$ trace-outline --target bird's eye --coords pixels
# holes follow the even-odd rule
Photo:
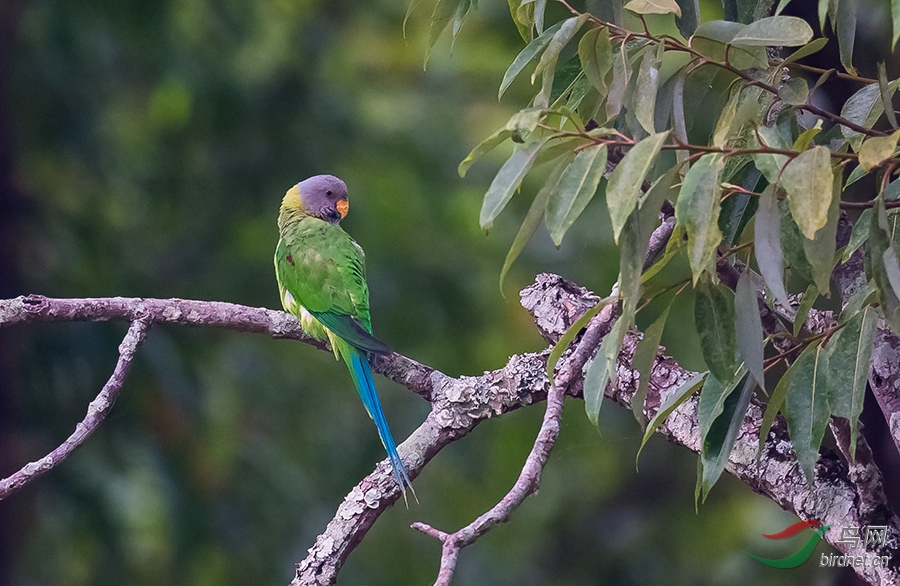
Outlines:
[[[327,190],[326,193],[327,196],[330,196],[334,193],[330,190]]]

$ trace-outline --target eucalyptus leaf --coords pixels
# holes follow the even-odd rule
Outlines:
[[[688,239],[688,253],[693,279],[695,286],[702,273],[710,268],[715,259],[715,252],[723,236],[718,225],[721,192],[720,177],[724,163],[722,156],[718,154],[706,154],[696,161],[686,174],[675,207],[675,213],[678,224],[684,226]]]
[[[551,192],[555,190],[558,181],[563,171],[568,165],[574,155],[563,157],[551,173],[544,185],[535,197],[517,234],[506,256],[499,278],[499,287],[502,295],[504,290],[504,282],[509,270],[537,229],[543,217]]]
[[[885,161],[893,156],[897,146],[898,139],[900,139],[900,129],[890,135],[882,137],[874,137],[866,138],[862,143],[858,153],[859,157],[859,165],[866,171],[870,171],[874,168],[879,166]]]
[[[871,128],[884,112],[882,93],[877,84],[869,84],[856,92],[846,101],[841,110],[841,117],[866,128]],[[841,131],[843,135],[850,143],[852,148],[858,151],[865,137],[862,133],[857,132],[841,125]],[[889,86],[889,93],[891,98],[896,88],[898,82],[892,82]]]
[[[693,395],[704,381],[709,372],[702,372],[700,373],[693,373],[680,383],[676,389],[666,396],[656,413],[649,422],[645,430],[642,438],[641,445],[636,456],[636,463],[639,458],[641,452],[649,439],[652,435],[667,418],[670,414]]]
[[[499,129],[483,140],[458,164],[458,172],[460,177],[464,177],[474,163],[497,146],[501,144],[511,137],[513,132],[508,128],[504,127]]]
[[[641,426],[642,430],[646,428],[647,419],[644,414],[643,409],[647,394],[652,373],[652,368],[659,351],[659,344],[671,306],[671,301],[659,316],[647,329],[637,346],[632,361],[632,368],[639,373],[639,385],[631,400],[631,408],[635,418]]]
[[[749,371],[761,389],[765,390],[764,363],[764,352],[765,346],[756,290],[752,283],[749,269],[745,269],[739,278],[735,291],[734,305],[735,309],[735,328],[738,353],[743,360],[745,366]]]
[[[833,173],[832,193],[827,214],[826,224],[816,232],[812,240],[803,237],[803,249],[811,270],[813,280],[819,291],[829,292],[829,282],[835,263],[836,236],[840,213],[839,206],[841,191],[841,173]]]
[[[792,77],[783,85],[779,91],[779,96],[784,103],[795,106],[805,104],[809,96],[809,89],[807,81],[801,77]]]
[[[832,336],[826,345],[828,356],[828,394],[831,413],[849,421],[851,431],[850,446],[851,460],[855,460],[856,447],[859,429],[859,418],[862,411],[878,321],[877,311],[872,306],[866,306],[847,322],[845,326]]]
[[[700,340],[701,352],[710,372],[720,381],[727,384],[733,380],[735,373],[735,355],[737,347],[736,342],[734,296],[731,291],[721,284],[712,284],[709,279],[702,279],[695,289],[694,313],[695,325]]]
[[[637,14],[665,14],[674,13],[678,18],[682,16],[681,8],[675,0],[631,0],[623,7]]]
[[[634,115],[645,131],[651,134],[655,133],[654,123],[657,95],[659,89],[660,75],[660,68],[663,58],[665,43],[659,43],[656,51],[646,50],[637,74],[634,98]]]
[[[799,46],[810,42],[813,36],[813,32],[810,26],[801,18],[789,16],[773,16],[758,20],[750,24],[731,39],[731,44],[738,45],[765,46]]]
[[[627,219],[636,205],[641,194],[641,187],[648,173],[668,136],[668,132],[662,132],[646,137],[629,150],[616,167],[610,176],[606,194],[607,204],[612,222],[613,238],[617,244],[621,231]]]
[[[515,151],[499,170],[484,197],[480,217],[481,228],[486,231],[490,230],[495,219],[504,208],[520,185],[523,179],[530,169],[537,155],[547,141],[540,141],[532,144],[520,150]]]
[[[852,64],[857,24],[857,17],[859,0],[841,0],[837,3],[837,13],[836,18],[831,19],[836,30],[839,49],[839,54],[841,63],[849,74],[856,75],[857,71]]]
[[[614,385],[616,380],[617,359],[623,343],[625,335],[633,320],[633,314],[629,316],[623,313],[603,340],[593,360],[588,366],[584,376],[584,392],[585,408],[588,419],[595,427],[599,425],[599,414],[606,387],[610,384]]]
[[[499,100],[503,95],[511,83],[515,80],[525,67],[535,59],[538,54],[545,49],[555,34],[562,27],[563,23],[562,21],[544,30],[542,34],[530,42],[516,57],[510,65],[503,76],[498,95]]]
[[[770,184],[760,196],[759,206],[755,217],[754,230],[754,250],[758,266],[768,288],[783,307],[791,307],[785,289],[783,274],[784,270],[784,263],[781,243],[780,214],[774,186]]]
[[[701,447],[700,462],[702,471],[699,478],[700,500],[704,502],[711,489],[718,479],[727,463],[747,411],[754,386],[753,377],[743,375],[743,369],[728,386],[723,388],[721,393],[706,392],[712,377],[708,377],[706,383],[701,391],[698,413],[701,418]],[[717,390],[721,383],[716,384],[709,391]]]
[[[815,464],[818,458],[818,452],[830,415],[827,378],[828,366],[828,355],[821,347],[814,343],[808,345],[790,368],[794,372],[790,380],[785,396],[783,411],[787,422],[792,445],[801,468],[810,484],[815,479]]]
[[[579,43],[578,52],[583,70],[587,78],[596,90],[602,95],[607,93],[606,77],[612,68],[612,46],[609,39],[609,29],[605,27],[596,27],[585,33]]]
[[[895,289],[893,282],[900,280],[900,268],[897,264],[897,257],[894,247],[893,231],[896,226],[896,218],[892,218],[893,222],[889,221],[887,212],[884,204],[883,195],[879,195],[876,199],[870,224],[869,241],[869,256],[871,267],[871,272],[878,296],[879,304],[885,319],[891,330],[896,334],[900,334],[900,292]],[[891,278],[892,272],[896,278]]]
[[[596,192],[606,167],[607,153],[607,145],[593,145],[578,152],[562,173],[547,202],[545,221],[555,246],[560,245],[566,232],[583,211]]]
[[[808,239],[813,240],[816,232],[826,224],[833,196],[832,185],[833,181],[830,152],[826,146],[816,146],[797,156],[786,165],[781,174],[781,182],[790,204],[791,213],[801,232]]]

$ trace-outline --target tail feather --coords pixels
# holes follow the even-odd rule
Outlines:
[[[404,501],[406,501],[406,490],[408,486],[413,495],[417,499],[410,480],[400,457],[378,397],[370,368],[365,355],[358,350],[351,347],[348,352],[342,353],[350,371],[352,377],[361,399],[368,413],[375,423],[381,440],[385,448],[391,464],[394,478],[403,492]]]

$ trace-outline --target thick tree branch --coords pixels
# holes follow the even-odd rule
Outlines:
[[[577,365],[593,353],[611,324],[612,306],[593,320],[572,351],[563,358],[557,377],[560,391],[552,392],[545,373],[547,352],[512,356],[503,368],[475,377],[452,378],[397,354],[373,360],[374,369],[432,401],[432,410],[424,422],[399,448],[413,479],[442,448],[465,435],[481,421],[544,399],[551,393],[553,406],[549,407],[539,437],[520,478],[507,497],[465,529],[476,537],[507,517],[540,480],[540,471],[555,438],[556,406],[561,404],[563,387],[571,396],[580,394],[583,375]],[[843,552],[847,546],[839,542],[842,527],[886,526],[888,533],[886,548],[851,552],[889,556],[887,568],[855,568],[870,583],[900,584],[900,524],[884,498],[880,472],[868,457],[866,444],[860,443],[860,458],[852,468],[824,449],[812,485],[808,485],[795,459],[783,420],[777,420],[766,441],[761,460],[757,458],[757,435],[763,409],[752,403],[726,469],[749,486],[798,516],[833,525],[825,538]],[[208,325],[311,342],[302,333],[295,319],[281,312],[222,303],[176,300],[129,299],[58,300],[32,296],[0,301],[0,326],[31,321],[107,320],[120,319],[142,324],[165,323]],[[381,514],[400,497],[385,460],[353,489],[297,570],[294,584],[333,584],[344,561]],[[599,300],[594,294],[552,275],[539,275],[534,284],[522,291],[522,304],[533,316],[541,335],[553,344],[580,315]],[[666,356],[659,356],[650,374],[650,388],[644,410],[652,416],[666,396],[691,374]],[[670,441],[698,451],[699,447],[696,397],[679,407],[658,431]],[[628,334],[620,357],[616,387],[607,388],[607,397],[628,407],[639,377],[629,366],[639,334]],[[429,533],[447,542],[449,534],[430,529]]]

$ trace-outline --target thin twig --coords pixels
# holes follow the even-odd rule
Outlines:
[[[411,527],[442,541],[442,551],[439,570],[434,586],[448,586],[452,580],[461,550],[498,525],[508,520],[511,515],[524,501],[539,488],[543,471],[559,433],[565,395],[574,381],[579,378],[586,362],[596,350],[603,335],[609,331],[614,315],[614,305],[607,305],[589,324],[578,345],[560,369],[548,394],[546,407],[541,426],[530,452],[515,483],[506,495],[490,509],[467,525],[452,533],[446,533],[421,522],[412,523]]]
[[[137,319],[132,322],[119,348],[119,357],[112,374],[97,396],[88,406],[87,414],[77,425],[74,432],[60,445],[41,459],[27,464],[21,469],[10,476],[0,481],[0,501],[9,496],[60,464],[95,431],[105,418],[116,399],[130,369],[137,347],[145,340],[150,324],[146,319]]]

